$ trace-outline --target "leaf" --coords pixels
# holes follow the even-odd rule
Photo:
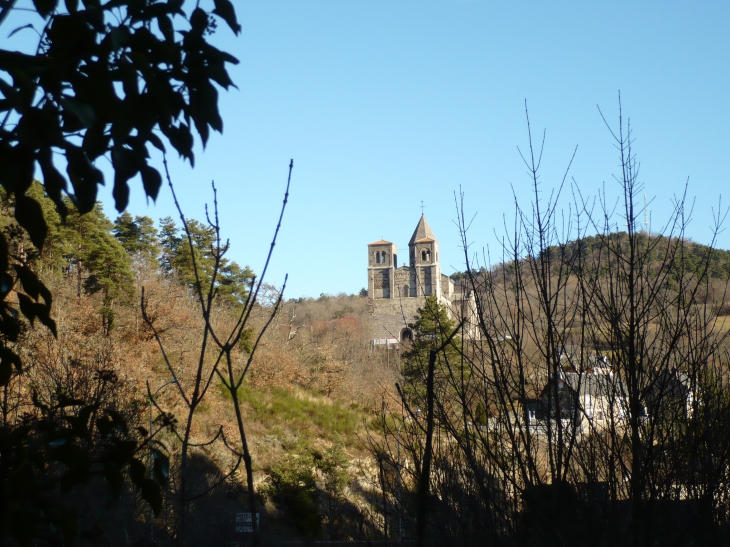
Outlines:
[[[27,267],[19,265],[13,265],[14,268],[21,282],[23,289],[36,303],[29,303],[24,300],[28,297],[19,292],[19,300],[21,307],[21,311],[30,319],[32,324],[34,318],[38,318],[44,325],[50,329],[55,336],[57,335],[55,322],[50,317],[50,313],[52,301],[51,293],[37,277],[35,273]],[[37,302],[40,295],[44,298],[45,304]],[[21,296],[25,297],[21,300]]]
[[[14,280],[12,276],[6,272],[5,272],[0,275],[0,297],[4,298],[4,297],[12,288],[14,284]],[[7,256],[7,254],[4,255]]]
[[[104,184],[103,174],[91,164],[88,158],[82,149],[75,146],[69,146],[66,150],[66,155],[68,162],[67,171],[74,188],[74,195],[70,196],[80,213],[84,214],[92,210],[96,202],[97,190],[97,184]]]
[[[124,47],[128,44],[130,35],[128,27],[124,26],[113,28],[110,33],[112,47],[115,51],[120,49]]]
[[[150,449],[154,460],[154,473],[158,483],[165,485],[168,483],[169,477],[169,458],[159,450],[155,449]]]
[[[35,303],[35,311],[37,319],[41,321],[41,323],[49,329],[56,338],[57,336],[57,331],[55,322],[50,316],[50,305],[46,305],[39,303]]]
[[[44,242],[48,232],[48,228],[40,204],[30,197],[16,194],[16,198],[15,217],[19,224],[27,231],[30,238],[33,243],[38,250],[42,250]]]
[[[36,391],[34,390],[33,389],[31,396],[34,406],[40,409],[43,415],[45,415],[48,413],[49,409],[46,405],[41,402]]]
[[[18,321],[19,315],[16,309],[6,305],[4,306],[0,306],[0,332],[5,335],[6,338],[11,341],[16,341],[20,333],[20,325]]]
[[[63,97],[59,99],[59,102],[63,108],[71,112],[77,116],[85,128],[90,128],[96,123],[96,117],[93,108],[87,104],[74,98]]]
[[[210,78],[220,85],[226,89],[230,86],[236,87],[233,83],[227,71],[223,62],[218,62],[210,64],[208,71]]]
[[[88,158],[92,161],[105,153],[109,147],[110,136],[105,134],[104,131],[103,125],[98,124],[86,131],[83,141],[82,147]]]
[[[174,30],[172,20],[165,14],[160,14],[157,18],[157,20],[160,31],[168,42],[174,42]]]
[[[38,289],[41,296],[50,310],[52,303],[52,294],[48,288],[44,285],[42,281],[39,281]]]
[[[118,169],[115,172],[113,195],[115,202],[115,206],[118,212],[121,212],[125,210],[128,204],[130,190],[127,182],[128,178],[125,178],[124,174]]]
[[[78,10],[78,0],[65,0],[65,5],[68,12],[72,14],[76,13]]]
[[[67,189],[67,183],[65,178],[55,167],[52,160],[52,152],[50,147],[44,147],[39,152],[38,159],[43,175],[43,184],[49,197],[57,204],[63,203],[61,193]]]
[[[161,129],[172,145],[182,157],[188,158],[194,167],[194,156],[192,151],[193,139],[189,127],[182,122],[178,128],[172,125],[166,126],[162,126]]]
[[[118,497],[121,491],[124,481],[123,473],[121,471],[118,466],[110,464],[105,464],[103,474],[105,479],[114,498]]]
[[[169,8],[169,10],[173,13],[179,13],[184,0],[168,0],[167,4]]]
[[[158,515],[162,507],[162,494],[159,485],[149,479],[144,479],[140,486],[142,498],[148,502],[156,515]]]
[[[90,434],[88,430],[88,424],[91,413],[95,410],[95,406],[86,406],[80,410],[78,416],[69,416],[65,419],[71,424],[73,433],[81,438],[88,439],[90,438]],[[83,404],[83,401],[70,400],[63,406],[75,406],[79,404]]]
[[[83,472],[89,468],[91,462],[89,453],[70,439],[73,442],[67,442],[53,448],[52,458],[57,461],[72,469]],[[77,482],[76,477],[70,477],[71,479],[65,486],[67,489],[71,487]],[[69,431],[62,431],[59,435],[59,440],[61,435],[68,435]],[[62,484],[62,489],[65,487]]]
[[[155,201],[156,201],[162,182],[161,174],[154,168],[147,165],[142,168],[141,173],[145,193]]]
[[[145,161],[146,149],[142,147],[131,149],[121,146],[115,146],[112,151],[112,159],[115,172],[113,194],[116,208],[120,212],[126,209],[129,197],[129,188],[127,181],[138,173]]]
[[[36,315],[35,308],[35,303],[26,295],[22,293],[17,294],[21,312],[26,316],[33,326]]]
[[[135,485],[141,488],[142,483],[145,479],[145,475],[147,470],[145,465],[137,458],[132,458],[129,462],[129,472],[130,478]]]
[[[6,363],[13,364],[19,373],[22,369],[22,364],[21,360],[19,356],[9,349],[5,347],[0,347],[0,362]]]
[[[234,32],[236,35],[241,31],[241,27],[238,23],[233,5],[229,0],[214,0],[215,9],[211,12],[222,18]]]
[[[35,156],[33,148],[27,146],[21,142],[13,147],[0,147],[0,182],[8,192],[15,193],[17,197],[23,195],[30,186],[33,181],[34,172]]]
[[[215,130],[220,133],[223,129],[223,123],[218,110],[218,93],[215,87],[207,81],[196,90],[191,92],[191,108],[192,110],[194,102],[196,107],[202,115],[207,123]]]
[[[122,415],[118,412],[111,409],[107,409],[107,413],[111,420],[116,430],[125,435],[127,434],[128,430],[126,422]]]
[[[151,132],[150,132],[147,137],[150,143],[156,148],[164,153],[166,150],[162,141],[157,135]]]
[[[57,0],[33,0],[34,7],[41,17],[46,18],[56,7]]]
[[[192,30],[193,34],[197,34],[198,36],[202,36],[205,31],[208,27],[209,23],[207,12],[197,6],[196,8],[192,13],[189,20]]]
[[[21,282],[24,291],[31,297],[37,301],[39,295],[41,282],[38,279],[35,273],[25,266],[15,264],[13,267],[17,274]]]

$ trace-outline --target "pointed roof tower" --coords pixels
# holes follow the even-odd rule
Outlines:
[[[417,242],[425,239],[436,240],[435,236],[428,223],[423,213],[418,224],[409,242],[409,246],[413,245]]]

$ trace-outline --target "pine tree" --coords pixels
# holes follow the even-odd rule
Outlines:
[[[87,294],[102,293],[105,307],[109,307],[120,298],[132,296],[134,290],[131,257],[126,253],[121,243],[112,235],[113,225],[103,212],[102,204],[98,203],[89,213],[82,215],[69,203],[69,212],[65,222],[59,226],[59,240],[63,242],[61,250],[68,265],[68,270],[77,276],[77,296],[81,296],[82,292]]]
[[[162,248],[160,263],[163,270],[169,275],[174,274],[181,282],[197,292],[195,270],[196,266],[203,293],[207,292],[212,279],[215,267],[215,230],[195,220],[188,220],[188,229],[192,243],[192,252],[187,236],[175,223],[171,217],[160,219],[160,244]],[[223,305],[234,306],[243,302],[248,294],[248,287],[255,273],[247,266],[242,268],[236,263],[224,258],[219,263],[216,277],[217,299]]]
[[[101,293],[102,297],[101,313],[104,328],[107,332],[113,324],[113,307],[116,302],[130,298],[134,292],[131,258],[122,245],[111,233],[113,225],[104,213],[100,202],[86,215],[80,215],[69,198],[64,198],[67,211],[66,219],[62,219],[40,183],[33,183],[26,194],[40,204],[48,229],[44,247],[40,252],[31,244],[28,236],[20,230],[13,218],[15,199],[4,192],[0,193],[2,220],[0,227],[8,242],[11,253],[16,262],[30,268],[33,272],[43,272],[47,275],[66,275],[76,280],[77,295]]]
[[[425,385],[430,351],[443,345],[456,328],[456,322],[449,317],[448,311],[444,305],[438,302],[435,296],[431,295],[426,298],[422,308],[418,309],[415,323],[409,324],[414,334],[414,340],[410,349],[403,354],[403,373],[407,390],[411,396],[417,398],[425,393]],[[444,376],[443,371],[460,370],[461,354],[461,340],[455,336],[444,350],[438,354],[436,362],[437,384],[441,385],[455,379]]]
[[[157,242],[158,238],[158,233],[153,220],[146,216],[137,216],[133,218],[129,213],[125,211],[115,220],[113,234],[122,245],[127,252],[137,261],[151,263],[156,260],[159,253]]]

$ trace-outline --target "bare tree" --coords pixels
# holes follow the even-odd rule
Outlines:
[[[717,540],[720,525],[728,525],[729,432],[726,426],[730,402],[727,328],[721,315],[727,295],[728,273],[719,266],[714,236],[707,247],[693,244],[685,234],[693,212],[685,194],[676,198],[668,223],[656,234],[641,229],[644,207],[638,204],[643,191],[632,146],[634,137],[619,108],[618,130],[610,131],[620,155],[619,198],[613,202],[606,191],[589,200],[572,180],[570,206],[560,210],[571,162],[553,190],[547,191],[540,177],[542,149],[534,146],[528,117],[529,153],[521,155],[529,174],[534,201],[526,208],[515,200],[515,222],[503,239],[500,265],[488,267],[491,257],[472,253],[464,194],[457,198],[458,221],[466,262],[465,286],[474,296],[478,339],[462,336],[459,355],[439,354],[433,391],[432,454],[423,448],[427,427],[419,426],[421,434],[400,435],[407,428],[400,412],[394,422],[383,419],[383,438],[377,449],[397,464],[399,483],[412,489],[426,475],[441,504],[438,514],[454,516],[451,522],[441,521],[435,511],[429,515],[435,531],[449,537],[490,537],[541,544],[565,544],[590,541],[641,544],[662,540],[668,530],[689,529],[699,538]],[[418,521],[415,503],[391,486],[391,498],[400,513]],[[714,213],[714,235],[719,234],[726,213]],[[401,451],[414,461],[413,472],[403,465]],[[432,457],[434,473],[425,465]]]
[[[144,320],[156,339],[171,377],[186,408],[186,416],[181,437],[180,476],[177,498],[177,510],[178,514],[177,537],[179,542],[184,542],[187,506],[190,502],[200,497],[217,486],[233,474],[243,460],[246,470],[249,508],[253,521],[253,535],[254,545],[259,545],[260,538],[256,517],[252,459],[245,429],[238,392],[247,374],[260,341],[277,312],[282,299],[286,281],[272,306],[268,309],[269,317],[249,349],[241,346],[241,342],[249,332],[253,311],[259,307],[259,294],[264,286],[263,282],[274,248],[287,202],[293,164],[291,160],[285,194],[280,215],[265,264],[260,277],[252,279],[247,295],[232,326],[215,320],[217,306],[216,299],[218,278],[223,258],[230,247],[230,242],[221,240],[216,191],[214,184],[213,218],[206,212],[208,223],[215,232],[215,248],[211,249],[214,263],[210,280],[205,291],[200,269],[195,259],[194,242],[185,217],[179,204],[165,163],[167,178],[189,245],[195,279],[195,291],[203,323],[199,349],[192,375],[188,372],[183,378],[167,352],[153,317],[149,314],[143,287],[142,294],[142,313]],[[191,432],[194,416],[216,376],[220,378],[225,389],[230,393],[239,436],[240,448],[232,445],[226,437],[222,425],[213,438],[201,443],[192,443]],[[209,445],[217,441],[222,442],[234,455],[237,461],[229,472],[204,492],[192,493],[187,492],[187,470],[190,448]]]

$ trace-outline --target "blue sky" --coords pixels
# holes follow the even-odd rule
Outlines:
[[[513,192],[529,208],[530,186],[517,147],[526,148],[525,99],[535,135],[547,131],[542,177],[544,193],[559,182],[576,145],[578,149],[570,174],[584,194],[593,194],[604,184],[610,196],[617,197],[618,156],[596,106],[615,124],[618,113],[618,90],[635,133],[635,147],[655,229],[668,216],[673,196],[682,192],[689,177],[689,199],[695,199],[693,220],[688,235],[700,243],[709,241],[712,211],[730,180],[727,162],[730,145],[729,6],[727,2],[616,1],[612,2],[402,1],[269,1],[235,3],[243,32],[236,38],[222,23],[212,41],[241,60],[230,72],[239,89],[220,93],[225,133],[211,137],[206,152],[198,151],[195,170],[175,158],[171,170],[186,215],[202,219],[212,179],[218,187],[223,230],[232,243],[231,258],[261,271],[283,196],[289,158],[295,159],[290,201],[267,281],[280,285],[289,272],[288,297],[359,291],[366,283],[366,243],[385,238],[405,248],[424,205],[427,218],[441,244],[442,268],[446,274],[464,267],[455,220],[454,191],[464,190],[469,216],[477,214],[469,237],[476,249],[489,247],[495,256],[503,224],[514,216]],[[164,190],[156,205],[146,203],[138,180],[133,185],[130,212],[158,218],[173,213],[169,190]],[[100,192],[108,213],[114,213],[109,186]],[[719,237],[718,246],[730,250],[730,231]]]

